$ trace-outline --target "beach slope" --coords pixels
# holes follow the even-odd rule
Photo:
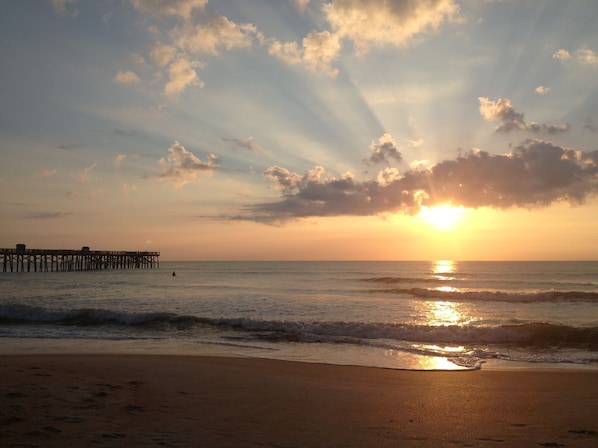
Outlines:
[[[156,446],[257,447],[436,447],[440,446],[579,447],[598,446],[598,370],[548,370],[444,372],[422,372],[288,362],[259,359],[191,356],[99,355],[12,355],[0,357],[0,438],[3,447],[24,446],[94,446],[117,447]]]

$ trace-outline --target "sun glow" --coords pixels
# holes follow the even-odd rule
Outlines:
[[[423,206],[417,217],[419,217],[432,226],[437,229],[446,231],[454,229],[459,223],[465,210],[463,207],[456,207],[447,204],[430,207]]]

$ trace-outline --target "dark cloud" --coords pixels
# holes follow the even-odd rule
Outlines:
[[[585,125],[582,127],[585,129],[587,129],[593,132],[598,133],[598,126],[595,124],[593,119],[592,118],[588,118]]]
[[[380,137],[378,143],[373,142],[370,147],[371,151],[370,157],[363,162],[369,165],[383,164],[390,165],[390,158],[400,162],[402,159],[401,153],[396,144],[393,140],[390,134],[387,133]]]
[[[510,100],[506,98],[501,98],[496,101],[489,100],[488,98],[480,97],[479,100],[480,107],[479,108],[481,114],[486,121],[497,121],[500,123],[495,130],[499,133],[507,133],[516,130],[521,130],[530,132],[536,134],[542,133],[549,134],[554,134],[568,132],[571,126],[567,123],[560,125],[550,125],[533,122],[529,124],[525,122],[524,114],[516,111],[512,106]]]
[[[362,216],[401,212],[414,215],[424,206],[446,203],[471,208],[486,207],[499,208],[547,206],[556,202],[582,203],[586,198],[598,192],[598,151],[584,152],[562,147],[540,140],[528,140],[507,154],[496,155],[481,151],[472,151],[455,159],[442,162],[425,171],[408,170],[402,177],[395,168],[387,168],[379,174],[375,180],[358,182],[350,174],[339,178],[327,176],[323,168],[318,167],[302,176],[279,167],[272,167],[265,171],[265,176],[275,180],[276,186],[282,193],[281,198],[275,202],[256,204],[247,208],[247,214],[235,218],[269,223],[273,224],[304,217],[348,216]]]

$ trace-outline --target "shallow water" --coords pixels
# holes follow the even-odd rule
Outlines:
[[[598,368],[598,262],[347,262],[162,262],[160,269],[72,272],[0,273],[0,338],[3,352],[69,350],[148,352],[173,353],[217,353],[331,363],[414,369],[476,369],[490,362],[508,366],[579,366]]]

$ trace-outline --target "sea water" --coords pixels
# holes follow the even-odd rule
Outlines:
[[[135,353],[216,354],[406,369],[475,369],[497,365],[501,368],[554,367],[598,368],[598,261],[544,262],[362,261],[285,261],[229,262],[162,262],[159,269],[64,272],[0,273],[0,353]]]

